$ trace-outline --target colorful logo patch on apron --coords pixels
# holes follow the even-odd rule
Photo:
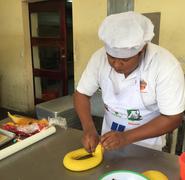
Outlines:
[[[142,120],[142,115],[141,117],[139,109],[130,109],[128,110],[127,111],[127,118],[129,122],[128,123],[128,124],[139,125],[139,121]]]

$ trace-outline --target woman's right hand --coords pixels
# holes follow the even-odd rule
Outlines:
[[[99,140],[100,142],[99,136],[96,130],[92,129],[94,130],[90,129],[92,130],[85,130],[83,134],[82,142],[84,146],[85,149],[90,153],[91,153],[95,151],[97,144],[98,146]]]

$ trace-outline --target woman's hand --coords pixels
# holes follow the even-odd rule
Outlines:
[[[83,144],[85,149],[90,153],[94,152],[96,148],[97,144],[98,146],[99,141],[99,137],[97,131],[93,129],[94,130],[90,129],[92,130],[88,130],[84,131],[82,141]]]
[[[130,144],[129,139],[128,141],[128,136],[127,132],[119,132],[115,131],[111,131],[106,133],[100,138],[100,141],[102,145],[106,150],[110,150],[117,149],[119,148],[127,145]]]

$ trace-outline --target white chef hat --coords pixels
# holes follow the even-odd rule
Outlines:
[[[140,14],[135,12],[130,11],[128,12],[121,13],[108,16],[107,16],[100,26],[98,34],[100,39],[104,42],[105,48],[108,54],[109,54],[114,57],[121,58],[128,58],[133,56],[139,53],[142,49],[146,43],[151,41],[154,35],[154,27],[150,19]]]

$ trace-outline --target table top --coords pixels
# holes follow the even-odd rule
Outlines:
[[[135,145],[130,145],[125,148],[120,149],[112,151],[108,151],[104,153],[104,159],[102,163],[98,166],[90,170],[85,171],[81,172],[73,172],[64,168],[63,163],[63,158],[65,154],[71,151],[82,147],[81,140],[82,135],[82,131],[71,129],[64,130],[60,128],[57,128],[57,132],[54,134],[4,159],[0,161],[0,179],[5,180],[42,180],[40,179],[49,180],[73,180],[71,179],[80,180],[93,180],[97,179],[104,174],[113,170],[130,170],[135,171],[140,173],[149,170],[158,170],[166,174],[169,178],[169,180],[176,180],[180,179],[179,172],[178,156],[163,152],[158,151]]]

